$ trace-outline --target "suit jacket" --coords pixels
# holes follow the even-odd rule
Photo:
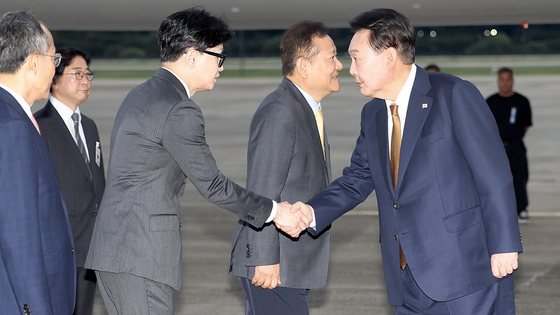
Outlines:
[[[279,87],[265,98],[255,113],[252,121],[248,149],[248,162],[247,189],[280,202],[285,201],[293,203],[299,200],[306,200],[325,189],[330,182],[330,162],[328,141],[325,140],[326,160],[324,155],[313,111],[304,97],[292,82],[285,77]],[[279,232],[274,224],[270,223],[261,228],[255,228],[240,220],[233,237],[233,242],[230,269],[235,275],[253,279],[255,266],[264,265],[280,264],[281,286],[285,287],[309,289],[323,287],[327,279],[331,233],[329,228],[317,237],[305,232],[297,239],[293,239],[286,234]]]
[[[262,226],[270,215],[272,207],[272,200],[247,191],[233,182],[219,171],[205,139],[203,114],[198,106],[189,99],[184,86],[172,73],[160,68],[151,79],[133,89],[124,100],[117,114],[111,137],[111,149],[106,189],[97,219],[85,267],[96,270],[119,273],[128,273],[168,285],[179,291],[182,278],[182,259],[179,208],[187,177],[207,200],[238,215],[239,218],[257,226]]]
[[[105,185],[105,177],[98,130],[93,120],[82,114],[82,125],[88,149],[90,161],[91,176],[77,145],[63,120],[49,100],[45,106],[34,114],[41,131],[41,136],[49,152],[54,165],[61,191],[68,210],[69,220],[73,236],[76,253],[77,267],[83,267],[85,262],[99,206],[101,202]]]
[[[57,183],[56,175],[47,150],[40,136],[29,118],[16,100],[5,90],[0,87],[0,188],[0,314],[24,314],[23,305],[27,305],[32,314],[46,314],[51,315],[72,314],[75,302],[76,268],[72,237],[65,205]]]
[[[321,194],[309,201],[316,213],[318,231],[365,199],[375,188],[378,203],[382,257],[389,300],[394,305],[402,305],[403,293],[399,263],[399,241],[407,259],[409,267],[417,283],[426,295],[437,301],[447,301],[473,292],[499,281],[492,274],[490,262],[491,254],[522,251],[511,173],[494,119],[479,91],[471,83],[443,73],[430,73],[418,68],[409,102],[401,148],[397,189],[393,190],[390,167],[386,105],[384,100],[374,99],[363,107],[361,122],[361,132],[351,159],[351,166],[345,169],[343,175]]]

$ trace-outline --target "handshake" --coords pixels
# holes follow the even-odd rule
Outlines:
[[[292,205],[287,202],[278,203],[276,216],[273,219],[277,227],[289,235],[294,238],[298,238],[301,232],[309,227],[314,218],[313,211],[310,206],[298,201]]]

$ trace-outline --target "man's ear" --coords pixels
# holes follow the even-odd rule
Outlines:
[[[184,54],[183,58],[185,58],[186,63],[188,67],[193,68],[196,66],[196,62],[200,54],[199,52],[193,49],[189,50],[185,53]]]
[[[37,75],[39,70],[39,65],[40,59],[39,61],[40,55],[36,53],[33,53],[29,55],[26,62],[24,63],[24,67],[26,67],[35,75]]]
[[[299,73],[302,78],[307,79],[308,77],[309,64],[308,60],[302,57],[299,57],[296,62],[296,65],[295,70]]]
[[[395,66],[398,59],[398,53],[395,48],[391,47],[388,47],[383,53],[385,59],[384,59],[389,69],[393,68]]]
[[[56,90],[57,88],[57,83],[56,76],[54,76],[51,83],[51,88],[52,90]]]

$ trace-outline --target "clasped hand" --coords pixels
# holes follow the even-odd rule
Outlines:
[[[282,202],[277,204],[277,212],[274,221],[277,227],[292,237],[295,238],[299,237],[300,233],[304,230],[308,228],[313,220],[313,215],[311,211],[310,207],[293,207],[290,203],[286,202]],[[296,204],[302,204],[301,202],[297,202]]]

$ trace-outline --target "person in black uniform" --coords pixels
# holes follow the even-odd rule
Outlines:
[[[499,89],[499,93],[492,95],[486,100],[496,120],[499,130],[500,135],[504,144],[509,161],[513,177],[515,193],[517,202],[517,209],[518,217],[520,222],[526,222],[529,217],[526,209],[528,205],[527,184],[529,175],[526,148],[523,141],[523,137],[530,126],[532,126],[532,115],[529,100],[524,96],[513,91],[513,86],[514,82],[512,69],[507,68],[503,68],[498,71],[498,78],[497,82]]]

